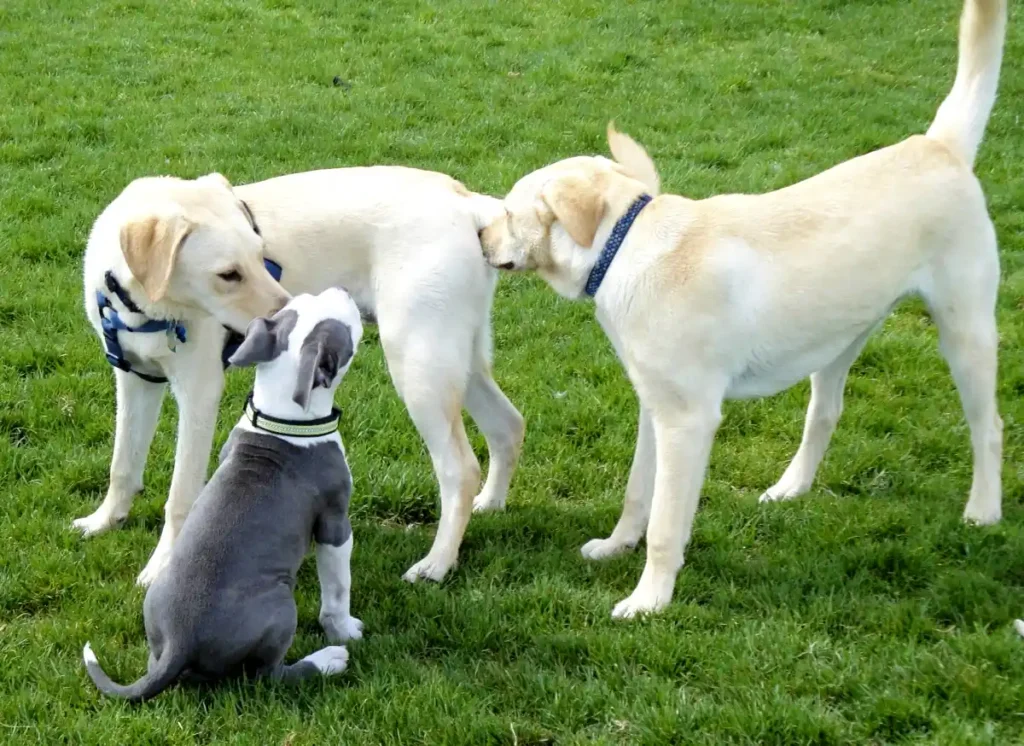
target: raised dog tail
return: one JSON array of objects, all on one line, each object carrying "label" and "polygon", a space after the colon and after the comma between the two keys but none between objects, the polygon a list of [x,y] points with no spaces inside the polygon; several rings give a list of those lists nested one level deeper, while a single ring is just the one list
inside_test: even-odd
[{"label": "raised dog tail", "polygon": [[644,148],[627,135],[616,130],[613,122],[609,122],[607,129],[607,135],[610,151],[615,161],[628,175],[644,184],[651,196],[657,196],[660,192],[660,178],[654,163]]},{"label": "raised dog tail", "polygon": [[939,108],[935,118],[926,135],[942,142],[959,154],[969,165],[973,164],[995,101],[1006,29],[1007,11],[1007,0],[966,0],[960,20],[957,72],[952,89]]},{"label": "raised dog tail", "polygon": [[103,670],[91,648],[87,642],[83,650],[83,658],[88,674],[98,689],[106,695],[125,699],[136,703],[154,697],[173,683],[181,673],[187,660],[175,656],[167,649],[153,668],[131,685],[120,685],[111,680]]}]

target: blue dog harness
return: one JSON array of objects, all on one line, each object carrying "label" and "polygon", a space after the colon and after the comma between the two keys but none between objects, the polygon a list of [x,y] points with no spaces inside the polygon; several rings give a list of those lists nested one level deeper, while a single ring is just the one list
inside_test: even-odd
[{"label": "blue dog harness", "polygon": [[642,210],[653,198],[647,194],[642,194],[634,202],[627,211],[616,223],[596,263],[592,269],[585,286],[584,292],[591,297],[595,296],[602,282],[634,221]]},{"label": "blue dog harness", "polygon": [[[99,310],[107,361],[114,367],[134,374],[145,381],[153,383],[167,383],[166,377],[147,374],[133,368],[131,364],[125,357],[118,339],[118,332],[147,333],[163,332],[183,343],[187,341],[186,329],[178,320],[147,320],[139,326],[131,326],[122,319],[108,297],[97,290],[96,299]],[[118,299],[128,312],[145,316],[110,270],[105,275],[105,283],[108,291]],[[225,368],[229,365],[228,361],[241,343],[244,336],[230,329],[229,334],[222,352],[222,361]],[[268,259],[264,259],[264,265],[273,278],[279,282],[282,274],[282,265]]]}]

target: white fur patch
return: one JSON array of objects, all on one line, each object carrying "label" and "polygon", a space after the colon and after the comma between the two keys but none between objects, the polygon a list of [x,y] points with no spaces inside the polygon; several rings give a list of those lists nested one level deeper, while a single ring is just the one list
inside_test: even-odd
[{"label": "white fur patch", "polygon": [[349,655],[347,649],[343,646],[329,646],[309,655],[301,660],[312,663],[317,667],[321,674],[326,676],[333,675],[343,672],[346,668]]},{"label": "white fur patch", "polygon": [[86,665],[93,664],[98,664],[98,660],[91,648],[90,642],[87,642],[83,649],[83,658]]}]

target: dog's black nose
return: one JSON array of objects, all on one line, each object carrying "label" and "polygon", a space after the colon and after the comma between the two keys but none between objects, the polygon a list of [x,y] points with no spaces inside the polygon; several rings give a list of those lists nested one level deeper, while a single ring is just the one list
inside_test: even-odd
[{"label": "dog's black nose", "polygon": [[500,265],[499,266],[500,269],[509,270],[514,270],[515,266],[514,262],[507,262]]}]

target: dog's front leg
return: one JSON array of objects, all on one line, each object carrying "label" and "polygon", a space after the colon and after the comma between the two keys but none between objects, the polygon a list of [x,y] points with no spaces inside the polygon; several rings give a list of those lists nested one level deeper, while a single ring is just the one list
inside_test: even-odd
[{"label": "dog's front leg", "polygon": [[333,643],[362,638],[363,623],[350,614],[351,572],[350,562],[353,545],[352,535],[350,531],[348,537],[342,544],[316,543],[317,569],[321,591],[321,608],[319,619],[329,641]]},{"label": "dog's front leg", "polygon": [[142,489],[145,464],[158,421],[166,384],[149,382],[129,372],[115,369],[116,395],[116,424],[108,490],[101,506],[91,515],[75,520],[72,525],[86,536],[97,535],[115,527],[127,517],[134,496]]},{"label": "dog's front leg", "polygon": [[582,547],[581,552],[586,559],[596,560],[611,557],[634,547],[638,543],[649,520],[656,468],[655,436],[650,413],[641,405],[635,454],[628,481],[622,515],[610,536],[605,539],[593,539]]},{"label": "dog's front leg", "polygon": [[[721,419],[721,396],[703,397],[698,401],[684,401],[681,406],[675,396],[667,396],[660,400],[661,407],[651,407],[657,461],[652,506],[647,532],[647,559],[641,578],[633,593],[614,607],[613,618],[628,618],[662,609],[671,601],[677,574],[683,564],[685,548],[689,540],[714,437]],[[665,401],[672,402],[672,406],[664,406]]]},{"label": "dog's front leg", "polygon": [[169,372],[172,389],[179,405],[179,418],[174,470],[165,510],[165,522],[158,544],[146,566],[137,578],[138,585],[148,586],[160,573],[168,563],[172,547],[184,521],[204,484],[215,431],[219,405],[224,383],[224,375],[217,344],[204,344],[200,337],[190,356],[177,358],[175,368]]}]

